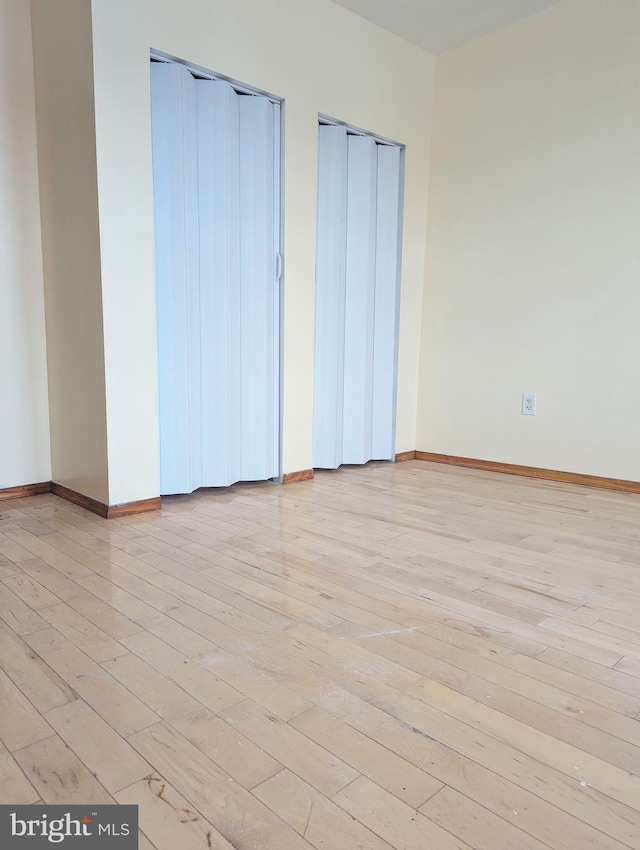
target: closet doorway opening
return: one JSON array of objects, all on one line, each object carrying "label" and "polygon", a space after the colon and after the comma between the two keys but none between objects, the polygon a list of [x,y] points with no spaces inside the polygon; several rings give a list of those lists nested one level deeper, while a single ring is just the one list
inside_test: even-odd
[{"label": "closet doorway opening", "polygon": [[280,476],[280,425],[282,261],[281,237],[281,101],[161,54],[152,53],[150,66],[156,270],[161,495],[188,493],[202,487],[223,487],[237,482],[276,479]]},{"label": "closet doorway opening", "polygon": [[404,165],[403,146],[321,117],[319,130],[314,407],[313,468],[335,469],[344,464],[364,464],[371,460],[394,460],[395,454],[396,391]]}]

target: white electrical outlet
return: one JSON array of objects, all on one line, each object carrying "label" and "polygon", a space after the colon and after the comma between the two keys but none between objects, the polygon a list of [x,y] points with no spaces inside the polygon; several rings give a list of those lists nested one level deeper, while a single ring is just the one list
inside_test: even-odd
[{"label": "white electrical outlet", "polygon": [[522,415],[536,415],[536,405],[537,399],[535,393],[526,393],[522,395]]}]

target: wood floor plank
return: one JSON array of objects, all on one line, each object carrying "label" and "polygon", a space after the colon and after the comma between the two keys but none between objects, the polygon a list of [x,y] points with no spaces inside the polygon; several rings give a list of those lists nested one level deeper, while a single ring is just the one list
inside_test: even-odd
[{"label": "wood floor plank", "polygon": [[[79,579],[78,583],[95,596],[113,606],[120,614],[179,649],[187,656],[192,657],[204,653],[213,647],[211,641],[184,625],[172,616],[157,609],[131,594],[117,587],[103,577],[96,575]],[[169,606],[172,615],[177,613],[177,606]]]},{"label": "wood floor plank", "polygon": [[[161,673],[132,653],[103,662],[103,667],[132,695],[146,705],[148,716],[156,720],[160,718],[170,721],[177,719],[208,714],[208,709],[179,686],[168,676]],[[145,726],[152,725],[145,722]]]},{"label": "wood floor plank", "polygon": [[23,771],[14,758],[0,740],[0,805],[28,805],[37,803],[40,795],[29,781]]},{"label": "wood floor plank", "polygon": [[212,711],[218,712],[239,702],[245,698],[245,694],[215,675],[214,668],[205,667],[186,657],[154,635],[143,633],[123,639],[123,643],[134,653],[153,667],[159,672],[163,672],[186,692]]},{"label": "wood floor plank", "polygon": [[640,682],[634,677],[626,674],[626,671],[619,668],[619,663],[611,669],[574,656],[569,653],[550,648],[541,654],[540,658],[545,664],[558,668],[571,677],[578,675],[590,680],[604,684],[614,690],[618,690],[631,696],[635,699],[640,699]]},{"label": "wood floor plank", "polygon": [[[120,805],[137,805],[139,809],[139,826],[158,848],[208,848],[208,850],[232,850],[233,845],[228,841],[196,810],[161,777],[156,773],[151,773],[144,778],[117,793],[114,797]],[[140,840],[138,850],[143,850],[144,843]]]},{"label": "wood floor plank", "polygon": [[327,847],[330,841],[332,846],[365,850],[389,850],[389,844],[311,786],[286,768],[254,790],[254,795],[268,806],[312,845],[320,850]]},{"label": "wood floor plank", "polygon": [[310,702],[348,723],[357,717],[356,728],[366,734],[387,720],[389,716],[386,712],[354,694],[346,687],[339,684],[321,668],[315,668],[289,646],[280,641],[277,653],[270,644],[254,648],[243,653],[243,660],[266,672],[276,681],[285,681],[288,687]]},{"label": "wood floor plank", "polygon": [[640,660],[635,657],[629,657],[623,656],[615,666],[616,670],[635,677],[640,678]]},{"label": "wood floor plank", "polygon": [[243,549],[234,549],[233,552],[239,563],[236,570],[250,579],[256,579],[277,591],[314,606],[319,606],[335,615],[340,621],[334,628],[339,628],[345,621],[361,623],[364,628],[376,631],[380,630],[398,628],[398,623],[383,616],[370,605],[373,611],[367,610],[366,599],[360,595],[328,580],[325,571],[312,576],[307,572],[295,569],[289,565],[281,566],[275,559],[265,557],[262,553]]},{"label": "wood floor plank", "polygon": [[[335,636],[321,631],[308,624],[302,624],[286,631],[286,638],[295,645],[303,646],[310,657],[316,650],[323,654],[332,656],[350,666],[354,672],[362,671],[365,675],[371,671],[375,655],[355,641],[346,642]],[[389,660],[380,658],[374,660],[377,674],[383,676],[385,684],[403,689],[419,681],[422,677],[414,671],[405,666]]]},{"label": "wood floor plank", "polygon": [[140,805],[143,850],[186,848],[432,850],[473,847],[484,850],[637,850],[640,831],[640,585],[640,496],[417,461],[340,468],[292,488],[251,482],[164,500],[164,511],[106,521],[50,494],[0,503],[0,738],[0,800],[4,802],[128,802]]},{"label": "wood floor plank", "polygon": [[259,621],[247,616],[240,610],[235,617],[233,610],[226,606],[215,603],[207,604],[206,597],[199,593],[199,602],[196,606],[183,602],[182,596],[187,595],[189,603],[194,601],[190,594],[171,594],[150,583],[150,577],[141,578],[124,569],[111,565],[107,578],[130,596],[127,604],[134,610],[137,602],[149,606],[157,612],[169,614],[172,620],[177,621],[174,630],[179,633],[178,622],[187,628],[182,633],[186,639],[188,630],[196,635],[193,639],[197,640],[198,635],[220,645],[262,632],[266,629]]},{"label": "wood floor plank", "polygon": [[[614,847],[619,850],[624,846],[633,846],[628,840],[636,833],[637,825],[633,817],[626,822],[625,841],[617,842],[609,833],[584,822],[579,816],[581,809],[577,807],[578,817],[567,812],[567,789],[560,785],[549,783],[549,779],[535,780],[539,772],[534,764],[531,772],[514,768],[506,778],[482,764],[433,739],[420,728],[392,719],[370,732],[375,739],[412,763],[429,770],[438,779],[496,814],[502,819],[523,830],[551,848],[560,846],[569,850],[609,850]],[[576,802],[583,805],[585,811],[594,807],[597,803],[588,796],[580,796]],[[545,799],[543,795],[550,784],[551,788]]]},{"label": "wood floor plank", "polygon": [[[452,611],[447,607],[450,599],[440,598],[433,598],[429,590],[414,592],[408,595],[399,582],[389,582],[377,583],[367,580],[357,586],[357,590],[384,603],[392,603],[405,610],[410,618],[420,617],[418,622],[448,635],[452,641],[478,640],[532,657],[536,657],[546,648],[546,644],[520,635],[512,631],[510,626],[514,624],[506,618],[500,618],[492,614],[489,622],[483,622],[480,610],[467,605],[462,611]],[[416,619],[402,621],[405,626],[416,625]]]},{"label": "wood floor plank", "polygon": [[337,755],[357,771],[412,807],[417,808],[442,788],[442,783],[415,767],[350,726],[338,720],[318,707],[314,707],[291,721],[291,725],[303,732],[310,738]]},{"label": "wood floor plank", "polygon": [[263,748],[235,729],[221,718],[210,713],[173,719],[171,725],[176,729],[201,752],[236,781],[246,788],[251,789],[282,770],[282,765],[268,754]]},{"label": "wood floor plank", "polygon": [[7,675],[0,668],[0,739],[11,752],[22,748],[52,735],[52,729],[42,716]]},{"label": "wood floor plank", "polygon": [[91,623],[115,639],[141,631],[142,627],[118,611],[109,603],[108,599],[102,599],[82,587],[74,580],[63,575],[57,570],[39,559],[33,559],[23,563],[23,569]]},{"label": "wood floor plank", "polygon": [[[537,655],[550,646],[565,650],[580,657],[607,666],[613,666],[620,657],[620,653],[613,649],[561,634],[549,628],[519,622],[514,618],[496,614],[473,604],[459,601],[452,596],[446,596],[440,593],[429,591],[426,595],[431,604],[435,604],[443,610],[448,610],[457,615],[466,617],[473,623],[480,625],[483,621],[489,626],[503,635],[505,631],[514,637],[507,640],[515,648],[515,639],[519,640],[518,650],[524,654]],[[394,588],[398,586],[397,582],[386,581],[384,585]]]},{"label": "wood floor plank", "polygon": [[139,829],[138,838],[138,850],[157,850],[156,846],[152,844],[146,835]]},{"label": "wood floor plank", "polygon": [[14,542],[23,547],[25,551],[31,553],[28,559],[38,558],[56,569],[63,575],[74,578],[91,574],[89,567],[85,565],[57,549],[44,539],[36,536],[25,530],[16,527],[6,531],[7,536]]},{"label": "wood floor plank", "polygon": [[599,611],[599,619],[602,625],[607,624],[612,624],[636,632],[640,632],[640,625],[635,613],[627,612],[623,610],[613,610],[605,608]]},{"label": "wood floor plank", "polygon": [[255,846],[257,836],[266,847],[282,848],[286,850],[300,850],[311,846],[283,821],[255,797],[225,773],[176,732],[163,725],[159,724],[132,736],[130,740],[133,745],[177,791],[192,804],[236,850],[247,850]]},{"label": "wood floor plank", "polygon": [[130,745],[107,724],[91,707],[80,699],[49,712],[46,717],[48,721],[60,737],[74,752],[108,791],[113,793],[141,779],[150,773],[149,765],[132,749]]},{"label": "wood floor plank", "polygon": [[[151,571],[144,562],[128,553],[122,552],[116,548],[105,544],[97,545],[87,533],[79,535],[77,529],[73,535],[68,535],[68,528],[61,532],[47,535],[41,539],[58,551],[81,563],[95,573],[101,575],[108,575],[114,565],[125,568],[134,575],[144,575]],[[83,541],[80,543],[78,537]]]},{"label": "wood floor plank", "polygon": [[50,527],[47,523],[47,517],[38,518],[32,513],[30,513],[26,505],[16,502],[16,506],[5,515],[13,525],[25,530],[36,536],[41,536],[50,533]]},{"label": "wood floor plank", "polygon": [[382,789],[365,777],[361,777],[336,794],[331,798],[346,811],[394,847],[437,847],[441,850],[469,850],[473,846],[459,839],[417,811]]},{"label": "wood floor plank", "polygon": [[49,710],[75,700],[77,695],[53,669],[34,653],[30,646],[22,639],[5,626],[0,625],[0,656],[2,669],[40,712],[44,714]]},{"label": "wood floor plank", "polygon": [[27,777],[36,789],[45,803],[65,805],[80,804],[90,804],[109,805],[115,802],[106,790],[62,740],[57,735],[34,744],[17,752],[15,757]]},{"label": "wood floor plank", "polygon": [[166,581],[162,582],[158,574],[154,573],[151,579],[164,587],[171,583],[176,581],[178,576],[180,581],[211,596],[220,602],[228,605],[234,609],[244,611],[257,620],[268,624],[271,629],[281,629],[289,627],[292,623],[291,618],[281,615],[270,607],[256,600],[245,594],[228,587],[217,581],[212,577],[197,571],[183,568],[177,573],[161,573],[166,577]]},{"label": "wood floor plank", "polygon": [[552,734],[567,743],[573,743],[596,755],[601,755],[624,769],[631,768],[640,761],[640,752],[633,751],[640,745],[640,726],[628,716],[621,715],[603,708],[589,701],[576,698],[529,677],[474,656],[465,657],[464,653],[448,653],[448,657],[457,661],[455,665],[440,661],[438,647],[431,653],[419,652],[390,638],[378,637],[367,642],[367,647],[391,660],[400,660],[429,679],[454,689],[480,702],[502,711],[515,719],[523,720],[533,727]]},{"label": "wood floor plank", "polygon": [[[320,633],[316,642],[312,628],[305,626],[305,635],[312,640],[309,645],[297,638],[290,651],[299,653],[298,664],[308,659],[324,673],[402,722],[421,736],[430,737],[524,787],[535,789],[537,794],[550,802],[560,801],[565,810],[598,829],[603,828],[610,835],[625,841],[638,826],[638,814],[625,804],[596,791],[591,786],[591,767],[599,768],[600,763],[581,752],[576,753],[578,760],[570,764],[572,753],[565,752],[558,745],[546,747],[542,754],[552,765],[541,762],[537,746],[545,738],[534,741],[536,731],[524,726],[525,736],[514,749],[509,725],[502,722],[502,718],[495,718],[495,737],[482,729],[481,722],[459,717],[449,703],[438,708],[391,685],[375,674],[375,663],[360,663],[356,669],[348,658],[339,659],[336,651],[323,654],[314,643],[322,644],[329,637]],[[603,763],[603,781],[621,789],[625,800],[634,805],[634,786],[637,779]],[[585,765],[589,767],[589,775],[578,778],[574,769],[582,770]],[[382,744],[376,730],[371,735]],[[596,798],[600,805],[592,806],[592,798]],[[280,637],[279,644],[280,652],[285,645]],[[559,771],[552,764],[559,764]]]},{"label": "wood floor plank", "polygon": [[27,635],[48,627],[48,623],[35,610],[31,608],[7,586],[0,582],[0,619],[18,635]]},{"label": "wood floor plank", "polygon": [[22,572],[2,578],[2,583],[8,588],[27,605],[37,611],[60,602],[60,599],[53,594],[27,574]]},{"label": "wood floor plank", "polygon": [[[593,716],[593,726],[609,730],[617,719],[611,716],[610,710],[633,717],[639,707],[637,699],[624,697],[620,692],[610,687],[571,673],[564,673],[546,663],[542,657],[532,658],[504,650],[484,653],[477,644],[462,647],[440,639],[443,635],[433,638],[421,628],[386,637],[372,638],[369,642],[372,647],[395,653],[402,652],[404,658],[417,661],[419,656],[452,665],[464,671],[474,671],[481,679],[507,688],[537,702],[559,710],[568,710],[570,714],[577,715],[581,713],[587,717]],[[609,711],[601,712],[597,706],[605,707]],[[420,653],[417,657],[412,649]]]},{"label": "wood floor plank", "polygon": [[449,787],[445,787],[420,807],[419,811],[432,821],[478,850],[493,850],[497,847],[516,850],[545,850],[548,846],[507,822],[503,819]]},{"label": "wood floor plank", "polygon": [[294,597],[272,589],[252,579],[248,579],[243,576],[232,571],[216,567],[205,569],[204,575],[209,576],[236,590],[252,597],[273,608],[283,616],[288,616],[318,625],[322,628],[330,628],[340,624],[341,619],[315,606],[302,601]]},{"label": "wood floor plank", "polygon": [[77,646],[82,646],[82,650],[92,659],[97,662],[124,654],[128,651],[124,646],[85,618],[80,613],[64,602],[50,606],[40,612],[44,619],[59,632]]},{"label": "wood floor plank", "polygon": [[125,736],[148,726],[158,720],[158,716],[71,642],[54,629],[50,628],[28,636],[27,641],[33,650],[47,663],[82,697],[116,729],[120,734]]},{"label": "wood floor plank", "polygon": [[627,652],[627,642],[636,647],[640,642],[640,632],[636,629],[624,627],[616,624],[612,624],[598,618],[595,622],[588,624],[590,629],[612,637],[621,639],[623,643],[622,645],[625,652]]},{"label": "wood floor plank", "polygon": [[33,557],[31,552],[9,537],[4,532],[0,531],[0,555],[5,559],[14,564],[18,564],[22,561],[27,560]]},{"label": "wood floor plank", "polygon": [[626,654],[640,661],[640,636],[634,634],[622,640],[592,628],[586,628],[582,626],[566,622],[559,618],[547,618],[541,623],[545,628],[550,629],[558,633],[573,636],[587,643],[591,643],[595,646],[610,650],[615,654],[620,655]]},{"label": "wood floor plank", "polygon": [[261,634],[268,630],[268,626],[261,620],[234,606],[221,602],[211,595],[191,586],[191,585],[164,572],[158,572],[146,577],[147,582],[171,594],[174,598],[179,599],[202,613],[210,615],[214,619],[221,622],[227,628],[219,632],[224,638],[217,643],[227,642],[236,631],[241,635]]},{"label": "wood floor plank", "polygon": [[221,649],[214,651],[198,658],[198,662],[228,683],[233,683],[246,696],[284,720],[289,720],[311,707],[310,701],[302,697],[281,681],[277,681],[240,657]]},{"label": "wood floor plank", "polygon": [[20,575],[20,569],[18,565],[1,556],[0,557],[0,578],[4,579],[10,576]]},{"label": "wood floor plank", "polygon": [[279,762],[290,769],[315,788],[328,796],[343,787],[360,774],[334,754],[315,743],[309,738],[253,702],[249,699],[221,713],[223,719],[258,744]]}]

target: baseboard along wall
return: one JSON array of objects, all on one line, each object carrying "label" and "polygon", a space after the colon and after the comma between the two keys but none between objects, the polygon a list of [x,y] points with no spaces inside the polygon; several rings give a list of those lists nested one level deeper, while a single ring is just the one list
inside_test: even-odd
[{"label": "baseboard along wall", "polygon": [[415,451],[416,460],[439,463],[500,473],[588,486],[603,489],[634,493],[640,493],[640,481],[610,478],[599,476],[506,463],[420,451]]},{"label": "baseboard along wall", "polygon": [[156,510],[162,507],[161,498],[157,497],[145,500],[134,501],[117,505],[108,505],[56,482],[49,481],[0,489],[0,501],[50,493],[64,499],[104,518],[114,518]]}]

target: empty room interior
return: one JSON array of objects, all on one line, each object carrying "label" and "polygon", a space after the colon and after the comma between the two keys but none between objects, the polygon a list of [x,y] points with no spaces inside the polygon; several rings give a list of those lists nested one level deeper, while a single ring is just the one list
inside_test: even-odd
[{"label": "empty room interior", "polygon": [[0,761],[1,847],[22,846],[7,813],[77,806],[93,806],[137,806],[132,837],[100,836],[122,850],[390,850],[640,850],[640,1],[631,0],[0,0]]}]

